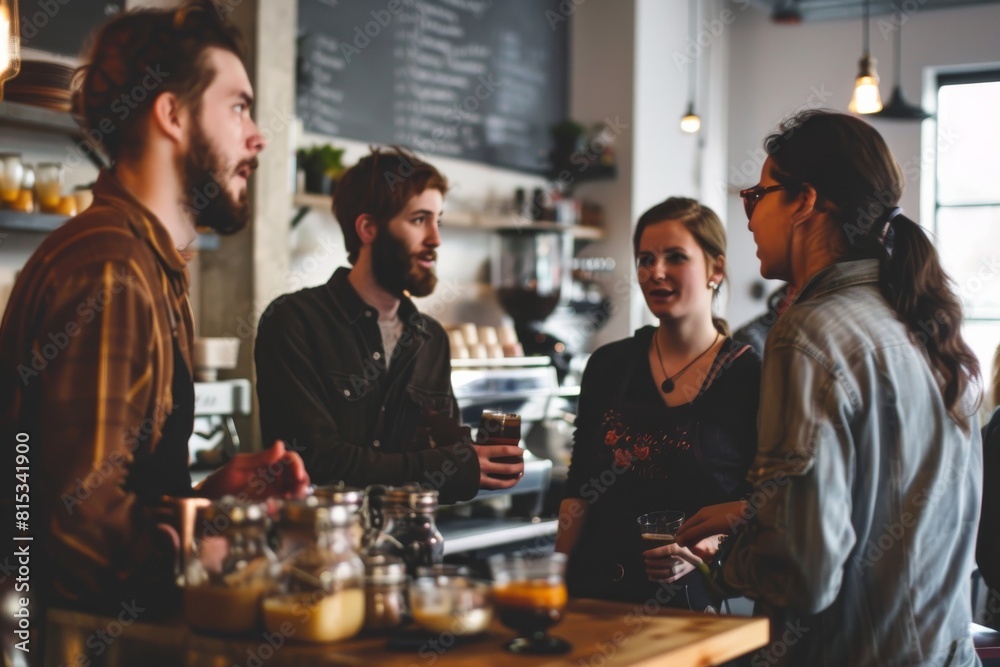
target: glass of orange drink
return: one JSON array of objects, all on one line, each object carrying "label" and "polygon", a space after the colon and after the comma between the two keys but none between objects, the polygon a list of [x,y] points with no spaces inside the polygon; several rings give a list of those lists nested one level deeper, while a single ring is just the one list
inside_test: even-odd
[{"label": "glass of orange drink", "polygon": [[490,558],[489,562],[493,577],[493,594],[495,611],[501,622],[518,633],[517,637],[506,645],[507,650],[516,653],[539,654],[560,654],[571,650],[571,644],[564,640],[547,634],[548,629],[562,620],[568,597],[564,578],[566,555],[559,553],[530,554],[498,554]]}]

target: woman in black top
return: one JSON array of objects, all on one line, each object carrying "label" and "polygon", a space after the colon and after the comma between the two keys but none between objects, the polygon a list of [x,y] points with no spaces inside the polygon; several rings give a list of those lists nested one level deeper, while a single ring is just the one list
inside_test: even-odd
[{"label": "woman in black top", "polygon": [[638,281],[651,312],[660,322],[658,327],[643,327],[632,337],[602,347],[592,355],[583,377],[574,447],[565,497],[560,507],[557,550],[570,555],[567,580],[571,595],[642,602],[655,599],[659,604],[703,610],[709,603],[701,575],[685,560],[675,555],[682,547],[671,545],[648,550],[641,538],[637,517],[643,513],[666,509],[683,511],[688,517],[704,506],[740,498],[746,492],[745,475],[755,456],[760,357],[748,346],[731,340],[725,321],[712,317],[713,300],[725,276],[725,231],[715,213],[691,199],[671,198],[647,211],[638,221],[634,237]]}]

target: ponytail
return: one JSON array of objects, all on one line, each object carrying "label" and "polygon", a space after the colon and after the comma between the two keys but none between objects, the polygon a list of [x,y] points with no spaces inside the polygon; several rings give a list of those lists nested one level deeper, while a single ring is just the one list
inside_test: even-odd
[{"label": "ponytail", "polygon": [[886,250],[881,253],[880,286],[883,294],[916,339],[925,346],[933,368],[939,373],[943,398],[949,415],[968,432],[970,414],[963,410],[962,399],[970,385],[980,374],[980,366],[976,356],[961,336],[962,306],[941,264],[937,251],[918,224],[904,215],[896,215],[887,225],[884,241]]}]

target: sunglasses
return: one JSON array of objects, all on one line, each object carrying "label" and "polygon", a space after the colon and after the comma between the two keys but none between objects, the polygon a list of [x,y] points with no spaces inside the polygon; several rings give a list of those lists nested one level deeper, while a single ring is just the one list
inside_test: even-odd
[{"label": "sunglasses", "polygon": [[785,186],[780,184],[766,187],[758,185],[740,191],[740,196],[743,200],[744,207],[748,220],[751,219],[757,204],[767,193],[785,189]]}]

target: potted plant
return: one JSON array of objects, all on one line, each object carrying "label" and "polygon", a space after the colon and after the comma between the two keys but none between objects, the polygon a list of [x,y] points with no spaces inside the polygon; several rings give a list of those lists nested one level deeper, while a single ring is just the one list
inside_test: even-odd
[{"label": "potted plant", "polygon": [[300,149],[297,153],[298,165],[305,173],[305,191],[310,193],[331,194],[335,185],[336,180],[345,169],[342,159],[345,148],[336,148],[329,144],[324,144],[304,149]]}]

